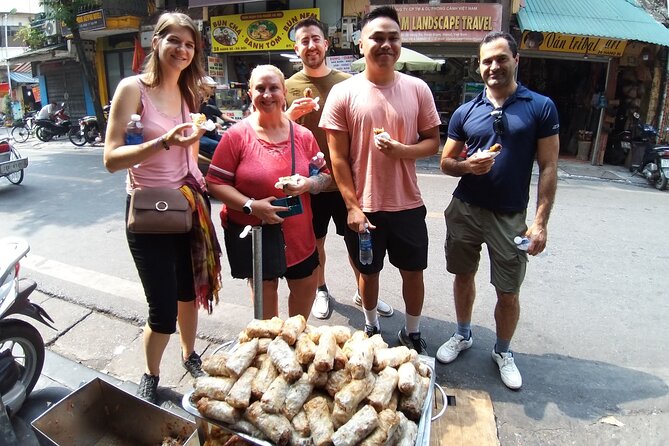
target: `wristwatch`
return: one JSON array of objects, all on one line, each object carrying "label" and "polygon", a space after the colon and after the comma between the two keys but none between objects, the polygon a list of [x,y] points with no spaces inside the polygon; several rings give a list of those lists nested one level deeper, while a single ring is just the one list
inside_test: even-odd
[{"label": "wristwatch", "polygon": [[255,199],[251,198],[243,205],[242,209],[245,214],[250,215],[252,212],[252,206],[251,208],[252,203],[254,200]]}]

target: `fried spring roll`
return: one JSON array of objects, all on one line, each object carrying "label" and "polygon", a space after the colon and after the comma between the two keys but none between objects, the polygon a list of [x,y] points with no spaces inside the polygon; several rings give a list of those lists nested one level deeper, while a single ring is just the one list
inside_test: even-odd
[{"label": "fried spring roll", "polygon": [[379,412],[387,408],[398,383],[398,371],[391,367],[387,367],[378,374],[373,389],[367,398],[370,404]]},{"label": "fried spring roll", "polygon": [[387,444],[394,434],[400,422],[400,418],[396,411],[387,409],[378,413],[378,425],[372,433],[360,443],[360,446],[383,446]]},{"label": "fried spring roll", "polygon": [[308,418],[306,413],[304,409],[302,409],[295,415],[291,421],[294,429],[299,435],[303,437],[307,437],[311,436],[311,431]]},{"label": "fried spring roll", "polygon": [[322,332],[319,341],[313,363],[314,363],[316,370],[323,372],[333,371],[335,355],[337,350],[337,344],[334,332],[327,330]]},{"label": "fried spring roll", "polygon": [[355,349],[350,355],[347,368],[351,373],[352,379],[361,379],[371,371],[373,364],[375,347],[374,343],[367,340],[355,344]]},{"label": "fried spring roll", "polygon": [[238,409],[245,409],[250,405],[251,391],[251,385],[258,372],[258,369],[254,367],[248,367],[231,388],[225,400],[230,405]]},{"label": "fried spring roll", "polygon": [[224,400],[237,379],[229,377],[224,377],[202,376],[203,377],[196,378],[194,384],[194,392],[193,394],[194,398],[207,397],[219,400]]},{"label": "fried spring roll", "polygon": [[394,390],[392,394],[391,398],[386,408],[397,411],[398,409],[400,394],[398,390]]},{"label": "fried spring roll", "polygon": [[430,378],[432,373],[430,367],[426,364],[422,362],[418,361],[417,363],[414,363],[416,369],[421,376]]},{"label": "fried spring roll", "polygon": [[310,363],[308,369],[307,373],[309,378],[309,382],[316,388],[320,388],[325,387],[328,381],[328,376],[329,376],[327,372],[321,372],[317,371],[313,363]]},{"label": "fried spring roll", "polygon": [[250,338],[274,338],[280,334],[284,321],[278,317],[274,317],[269,320],[262,320],[254,319],[248,324],[245,330],[246,335]]},{"label": "fried spring roll", "polygon": [[254,399],[260,399],[265,392],[266,392],[270,385],[279,374],[268,355],[267,354],[259,356],[263,358],[257,366],[258,372],[251,385],[251,391]]},{"label": "fried spring roll", "polygon": [[302,376],[302,368],[296,358],[295,351],[281,338],[276,338],[269,344],[267,352],[277,370],[285,377],[288,382],[293,382]]},{"label": "fried spring roll", "polygon": [[293,435],[292,426],[290,422],[282,415],[274,414],[269,414],[263,411],[259,402],[254,402],[244,413],[245,418],[252,423],[268,437],[272,441],[278,446],[284,446],[290,443]]},{"label": "fried spring roll", "polygon": [[397,385],[400,392],[407,395],[412,393],[415,389],[418,375],[415,367],[412,362],[408,362],[400,365],[398,371],[398,381]]},{"label": "fried spring roll", "polygon": [[278,375],[271,384],[267,390],[262,396],[260,401],[263,411],[270,413],[280,413],[283,405],[285,401],[289,386],[289,385],[283,375]]},{"label": "fried spring roll", "polygon": [[352,379],[348,370],[343,369],[341,370],[329,372],[327,381],[325,385],[325,389],[330,396],[333,397],[347,384],[352,380]]},{"label": "fried spring roll", "polygon": [[258,339],[252,339],[250,341],[240,344],[236,350],[231,353],[226,364],[226,366],[232,376],[239,377],[253,362],[258,350]]},{"label": "fried spring roll", "polygon": [[335,352],[333,367],[334,370],[340,370],[346,368],[348,362],[348,358],[347,357],[339,346],[337,346]]},{"label": "fried spring roll", "polygon": [[299,363],[303,365],[310,364],[313,362],[316,352],[317,347],[315,343],[311,339],[309,335],[305,333],[301,333],[298,337],[295,346],[295,351],[296,357]]},{"label": "fried spring roll", "polygon": [[375,345],[377,349],[379,349],[388,348],[388,344],[385,342],[380,334],[376,334],[369,338]]},{"label": "fried spring roll", "polygon": [[203,397],[196,404],[197,409],[203,416],[230,424],[234,423],[239,420],[241,412],[223,401],[216,400]]},{"label": "fried spring roll", "polygon": [[370,394],[373,389],[375,381],[375,376],[371,373],[359,380],[352,380],[347,384],[338,392],[334,395],[335,403],[347,412],[354,410],[360,403],[364,399]]},{"label": "fried spring roll", "polygon": [[334,404],[332,412],[332,421],[336,431],[338,429],[343,425],[347,423],[352,417],[355,413],[355,409],[349,410],[343,408],[336,404]]},{"label": "fried spring roll", "polygon": [[311,394],[313,386],[309,381],[308,373],[303,373],[302,377],[299,379],[289,387],[285,398],[285,402],[282,410],[284,415],[291,421],[302,408],[305,402]]},{"label": "fried spring roll", "polygon": [[268,338],[262,337],[264,338],[258,338],[258,353],[261,354],[266,354],[267,352],[267,348],[269,344],[272,340],[272,338]]},{"label": "fried spring roll", "polygon": [[[351,339],[351,330],[348,326],[336,325],[327,327],[328,331],[334,334],[336,341],[338,345],[343,346],[347,340]],[[320,327],[323,328],[325,327]]]},{"label": "fried spring roll", "polygon": [[410,419],[414,421],[419,421],[421,416],[422,411],[429,388],[430,383],[430,379],[426,377],[418,377],[417,384],[414,392],[408,395],[401,395],[399,401],[399,409]]},{"label": "fried spring roll", "polygon": [[351,419],[334,433],[332,437],[332,441],[335,446],[352,446],[358,443],[368,436],[378,425],[379,422],[377,413],[372,406],[367,405],[355,413]]},{"label": "fried spring roll", "polygon": [[229,353],[225,352],[220,352],[215,354],[211,355],[203,360],[202,364],[202,368],[208,375],[213,376],[230,376],[230,372],[228,370],[226,366],[227,361],[229,357]]},{"label": "fried spring roll", "polygon": [[314,446],[325,446],[331,444],[334,428],[329,409],[327,400],[320,395],[309,400],[304,406],[308,421]]},{"label": "fried spring roll", "polygon": [[306,321],[303,315],[297,315],[289,318],[284,322],[280,335],[289,345],[294,345],[299,335],[303,332],[306,327]]},{"label": "fried spring roll", "polygon": [[398,446],[415,446],[418,430],[418,425],[406,417],[402,412],[398,411],[397,413],[400,420],[399,425],[394,434],[391,440],[391,444]]},{"label": "fried spring roll", "polygon": [[381,370],[386,367],[390,366],[391,367],[398,368],[403,363],[411,360],[411,351],[405,346],[399,346],[397,347],[381,349],[377,348],[375,351],[375,358],[374,363],[376,370]]},{"label": "fried spring roll", "polygon": [[350,339],[345,342],[342,348],[343,351],[347,356],[350,360],[351,355],[355,349],[357,344],[368,339],[368,338],[365,332],[360,330],[356,330],[352,335]]},{"label": "fried spring roll", "polygon": [[239,431],[250,435],[255,438],[263,440],[267,438],[262,431],[261,431],[253,424],[251,422],[244,419],[241,419],[234,423],[229,426],[236,431]]}]

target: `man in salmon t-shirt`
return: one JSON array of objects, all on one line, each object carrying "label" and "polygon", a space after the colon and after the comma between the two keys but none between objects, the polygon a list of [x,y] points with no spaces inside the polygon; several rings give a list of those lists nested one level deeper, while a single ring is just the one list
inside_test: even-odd
[{"label": "man in salmon t-shirt", "polygon": [[[394,66],[401,52],[400,26],[396,10],[387,5],[372,10],[362,18],[360,49],[365,58],[366,70],[334,86],[329,95],[319,126],[326,130],[333,171],[348,210],[348,218],[345,239],[349,255],[361,274],[359,286],[365,315],[365,332],[370,336],[380,332],[377,311],[380,273],[387,250],[390,263],[399,268],[403,282],[403,297],[406,308],[406,323],[398,334],[400,343],[425,354],[426,344],[420,333],[420,319],[424,297],[423,271],[427,266],[428,238],[425,220],[426,212],[417,183],[415,160],[436,154],[438,150],[440,121],[432,95],[427,85],[421,80],[395,71]],[[372,233],[373,259],[371,264],[360,264],[358,235],[367,229]],[[387,134],[374,138],[374,128],[383,128]]]}]

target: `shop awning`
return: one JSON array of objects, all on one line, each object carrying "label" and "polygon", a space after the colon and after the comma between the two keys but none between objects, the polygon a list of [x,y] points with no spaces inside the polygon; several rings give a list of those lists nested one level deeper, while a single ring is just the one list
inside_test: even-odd
[{"label": "shop awning", "polygon": [[582,35],[639,41],[661,45],[669,47],[669,30],[658,22],[633,0],[591,0],[587,1],[577,0],[525,0],[525,6],[520,9],[517,16],[521,30],[548,32],[576,35]]},{"label": "shop awning", "polygon": [[32,77],[31,75],[27,74],[14,72],[10,72],[10,77],[12,81],[12,82],[16,83],[31,84],[35,84],[39,82],[38,79]]},{"label": "shop awning", "polygon": [[61,43],[25,52],[21,54],[7,59],[11,63],[21,63],[37,61],[41,61],[62,59],[73,58],[73,57],[67,49],[67,43]]}]

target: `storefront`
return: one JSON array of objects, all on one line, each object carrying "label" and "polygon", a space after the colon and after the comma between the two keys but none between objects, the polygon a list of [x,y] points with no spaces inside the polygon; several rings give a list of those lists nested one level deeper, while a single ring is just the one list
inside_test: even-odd
[{"label": "storefront", "polygon": [[519,28],[520,60],[518,79],[530,88],[552,98],[557,105],[561,123],[561,155],[575,155],[594,164],[609,162],[618,164],[625,161],[618,156],[611,156],[612,145],[608,142],[623,130],[632,130],[637,121],[633,117],[637,112],[644,123],[656,120],[662,99],[658,87],[664,83],[664,66],[660,71],[656,68],[667,63],[657,57],[660,47],[669,45],[669,31],[642,9],[624,1],[611,3],[600,0],[584,3],[577,0],[564,0],[547,9],[542,0],[527,0],[516,16]]}]

